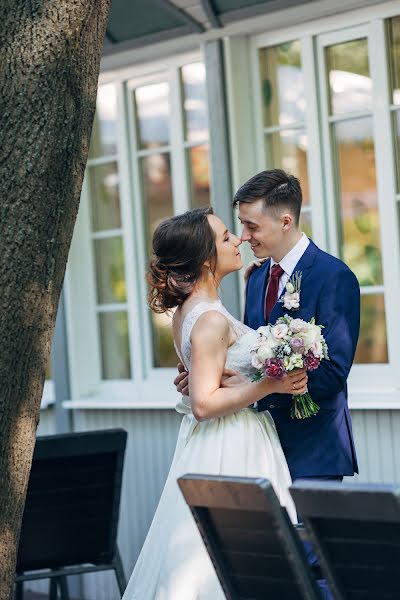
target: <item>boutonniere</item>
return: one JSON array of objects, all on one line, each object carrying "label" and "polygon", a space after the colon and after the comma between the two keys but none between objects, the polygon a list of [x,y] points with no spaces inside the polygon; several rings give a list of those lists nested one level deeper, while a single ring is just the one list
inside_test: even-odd
[{"label": "boutonniere", "polygon": [[285,287],[286,289],[285,293],[281,301],[286,309],[291,310],[298,310],[300,306],[300,293],[301,287],[302,271],[296,271],[287,282]]}]

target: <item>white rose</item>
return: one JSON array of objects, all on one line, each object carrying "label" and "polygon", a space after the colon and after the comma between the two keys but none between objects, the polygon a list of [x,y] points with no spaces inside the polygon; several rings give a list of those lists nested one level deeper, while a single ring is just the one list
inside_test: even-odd
[{"label": "white rose", "polygon": [[313,354],[316,358],[321,358],[321,360],[324,356],[323,349],[321,341],[317,340],[315,340],[311,346],[310,348]]},{"label": "white rose", "polygon": [[289,294],[290,293],[286,292],[283,298],[285,308],[289,309],[295,309],[299,308],[300,304],[300,296],[298,292],[293,293]]},{"label": "white rose", "polygon": [[257,356],[260,360],[264,361],[270,358],[274,358],[274,353],[272,349],[272,347],[270,343],[266,342],[266,343],[262,344],[260,348],[257,351]]},{"label": "white rose", "polygon": [[293,293],[295,289],[292,283],[289,281],[286,285],[286,289],[289,294],[292,294]]},{"label": "white rose", "polygon": [[272,328],[271,332],[274,337],[275,338],[279,340],[284,339],[288,332],[288,327],[285,323],[281,323],[276,325]]},{"label": "white rose", "polygon": [[291,323],[290,324],[290,330],[294,333],[298,333],[306,330],[307,323],[304,320],[300,319],[292,319]]},{"label": "white rose", "polygon": [[309,325],[306,331],[300,334],[304,341],[305,346],[306,350],[310,349],[312,345],[316,342],[320,335],[319,328],[316,329],[315,326]]},{"label": "white rose", "polygon": [[251,362],[252,366],[256,369],[258,370],[263,368],[264,364],[264,362],[260,360],[257,354],[258,353],[252,353]]}]

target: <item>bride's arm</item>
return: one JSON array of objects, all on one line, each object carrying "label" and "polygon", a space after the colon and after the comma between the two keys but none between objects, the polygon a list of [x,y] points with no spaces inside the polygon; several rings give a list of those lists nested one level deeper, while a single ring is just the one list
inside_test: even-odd
[{"label": "bride's arm", "polygon": [[257,382],[243,383],[231,388],[219,388],[226,361],[230,335],[230,328],[228,320],[221,313],[214,311],[208,311],[199,318],[193,328],[191,335],[191,366],[189,382],[189,389],[193,414],[198,421],[230,415],[272,393],[291,393],[294,383],[297,393],[303,393],[306,388],[307,377],[304,371],[299,371],[291,374],[282,380],[264,379]]}]

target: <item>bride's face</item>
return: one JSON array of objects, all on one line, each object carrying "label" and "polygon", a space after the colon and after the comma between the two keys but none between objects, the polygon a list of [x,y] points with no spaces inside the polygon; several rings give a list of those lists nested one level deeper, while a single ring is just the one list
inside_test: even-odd
[{"label": "bride's face", "polygon": [[217,261],[216,274],[219,279],[231,272],[239,270],[243,265],[239,249],[240,244],[242,243],[241,239],[229,231],[226,226],[220,218],[211,214],[208,217],[209,223],[215,234],[215,238],[217,253]]}]

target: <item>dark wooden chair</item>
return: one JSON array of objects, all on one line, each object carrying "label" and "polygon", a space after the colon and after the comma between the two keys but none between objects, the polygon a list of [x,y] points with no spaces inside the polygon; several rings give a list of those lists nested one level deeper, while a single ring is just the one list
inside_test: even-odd
[{"label": "dark wooden chair", "polygon": [[59,589],[62,600],[69,600],[67,576],[97,571],[114,569],[121,596],[126,588],[126,581],[116,541],[123,467],[127,433],[121,429],[117,429],[39,437],[37,439],[29,482],[18,551],[15,600],[23,600],[23,583],[29,580],[50,578],[50,600],[56,600]]},{"label": "dark wooden chair", "polygon": [[204,541],[227,599],[232,600],[320,600],[321,596],[312,573],[308,565],[301,541],[288,516],[286,509],[280,505],[270,482],[266,479],[197,475],[188,474],[178,479],[179,486],[191,510]]},{"label": "dark wooden chair", "polygon": [[354,484],[345,484],[332,482],[298,481],[291,486],[291,492],[317,554],[321,568],[336,600],[398,600],[400,596],[400,485]]}]

